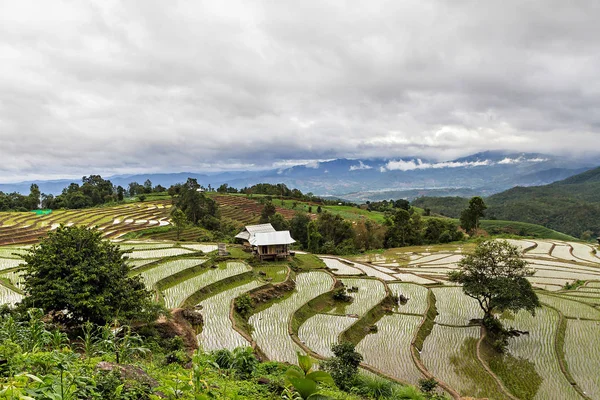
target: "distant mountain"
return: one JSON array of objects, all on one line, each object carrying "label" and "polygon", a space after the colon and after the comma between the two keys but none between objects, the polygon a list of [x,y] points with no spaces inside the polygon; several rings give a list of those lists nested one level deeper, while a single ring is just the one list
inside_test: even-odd
[{"label": "distant mountain", "polygon": [[[518,185],[525,186],[545,184],[568,177],[590,168],[593,164],[583,161],[533,153],[482,152],[453,160],[440,162],[417,157],[388,159],[340,159],[285,168],[256,171],[237,171],[214,173],[178,173],[121,175],[108,177],[114,184],[126,187],[131,181],[142,183],[149,178],[154,185],[159,184],[167,187],[174,183],[183,182],[189,177],[196,178],[201,185],[216,187],[224,183],[240,188],[262,182],[269,183],[284,183],[290,187],[323,196],[333,196],[360,202],[401,197],[412,198],[424,195],[439,194],[454,196],[490,195]],[[72,179],[48,182],[36,182],[44,193],[59,193]],[[28,193],[31,181],[15,184],[0,184],[0,191]]]}]

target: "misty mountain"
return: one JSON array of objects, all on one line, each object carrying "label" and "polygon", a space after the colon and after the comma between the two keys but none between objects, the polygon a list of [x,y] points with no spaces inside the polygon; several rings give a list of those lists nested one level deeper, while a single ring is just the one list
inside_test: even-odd
[{"label": "misty mountain", "polygon": [[[179,182],[183,182],[189,177],[196,178],[201,185],[216,187],[224,183],[239,188],[262,182],[269,183],[284,183],[290,187],[325,196],[336,196],[356,201],[377,200],[387,198],[414,198],[426,195],[471,196],[476,194],[489,195],[517,186],[543,185],[571,176],[591,168],[593,164],[589,162],[533,153],[482,152],[453,160],[440,162],[417,157],[390,159],[340,159],[285,168],[256,171],[233,171],[213,173],[195,173],[191,172],[105,176],[115,184],[127,187],[130,182],[142,183],[149,178],[155,186],[159,184],[166,187]],[[36,181],[42,192],[57,194],[73,180],[55,180],[51,181]],[[0,191],[28,193],[31,181],[13,184],[0,184]]]}]

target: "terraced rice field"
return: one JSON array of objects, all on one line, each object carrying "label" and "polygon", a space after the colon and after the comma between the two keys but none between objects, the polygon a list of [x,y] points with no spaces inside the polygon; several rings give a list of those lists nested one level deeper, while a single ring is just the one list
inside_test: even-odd
[{"label": "terraced rice field", "polygon": [[337,275],[360,275],[364,274],[364,272],[343,262],[338,259],[322,257],[321,258],[328,268],[329,268]]},{"label": "terraced rice field", "polygon": [[439,314],[436,316],[435,323],[459,326],[468,325],[472,319],[482,318],[483,314],[476,300],[464,295],[461,287],[441,287],[432,289],[436,298],[436,307]]},{"label": "terraced rice field", "polygon": [[414,363],[411,356],[411,342],[416,331],[423,317],[393,314],[384,316],[376,325],[378,329],[376,333],[367,335],[357,346],[357,351],[363,354],[365,363],[396,378],[415,385],[419,379],[424,377]]},{"label": "terraced rice field", "polygon": [[343,315],[320,314],[316,314],[303,323],[299,329],[298,334],[299,339],[308,347],[313,351],[323,356],[328,357],[334,356],[331,351],[331,346],[339,342],[338,338],[341,333],[357,321],[357,319]]},{"label": "terraced rice field", "polygon": [[237,347],[249,345],[248,341],[239,333],[233,329],[229,316],[231,303],[234,298],[250,290],[262,285],[263,283],[256,280],[227,290],[226,290],[208,298],[200,303],[201,307],[201,313],[204,319],[202,331],[197,337],[200,347],[206,351],[211,351],[226,348],[231,350]]},{"label": "terraced rice field", "polygon": [[377,304],[382,301],[386,294],[384,283],[374,279],[357,279],[345,278],[339,280],[348,288],[358,288],[357,292],[348,293],[353,299],[352,303],[342,308],[342,310],[335,310],[336,313],[351,314],[362,315],[372,308]]},{"label": "terraced rice field", "polygon": [[587,395],[591,398],[596,399],[600,398],[600,333],[600,321],[586,321],[568,320],[564,348],[565,356],[568,367],[575,380]]},{"label": "terraced rice field", "polygon": [[106,238],[117,238],[126,233],[140,230],[155,226],[168,225],[170,202],[164,201],[149,202],[128,204],[110,207],[80,210],[57,210],[47,215],[40,216],[30,212],[0,212],[0,245],[34,243],[61,224],[68,225],[98,226]]},{"label": "terraced rice field", "polygon": [[20,294],[12,290],[0,283],[0,304],[7,304],[11,305],[21,301],[21,300],[23,296]]},{"label": "terraced rice field", "polygon": [[[406,296],[409,300],[372,322],[378,331],[358,338],[357,350],[363,354],[365,365],[396,379],[416,383],[422,376],[411,355],[411,344],[428,308],[428,293],[434,293],[437,312],[431,331],[424,333],[422,351],[417,355],[429,373],[464,395],[494,399],[508,398],[477,356],[477,343],[480,338],[480,326],[468,326],[472,319],[483,317],[476,301],[463,295],[461,288],[446,285],[447,272],[457,268],[461,247],[433,246],[416,249],[396,249],[388,253],[362,256],[359,262],[323,256],[325,263],[347,287],[356,286],[360,289],[352,294],[353,302],[310,317],[298,327],[298,337],[306,347],[323,356],[331,356],[331,345],[337,342],[341,333],[358,323],[384,298],[387,289],[393,294]],[[505,325],[530,333],[511,339],[505,355],[490,355],[483,351],[483,358],[495,375],[514,396],[523,399],[581,399],[560,368],[559,358],[562,353],[568,371],[590,398],[600,398],[600,384],[598,380],[600,337],[600,261],[589,244],[531,240],[516,241],[537,274],[531,279],[535,287],[552,289],[553,293],[538,291],[542,303],[549,306],[539,310],[534,318],[525,313],[503,315]],[[292,340],[288,328],[293,314],[308,301],[332,289],[333,279],[326,271],[299,272],[296,290],[261,307],[250,318],[251,334],[258,347],[272,360],[296,362],[296,352],[301,348]],[[123,248],[131,250],[129,264],[136,268],[132,273],[142,276],[147,287],[156,290],[158,282],[202,263],[208,258],[188,256],[193,252],[209,253],[217,248],[214,244],[127,241],[120,243]],[[248,341],[234,329],[229,316],[232,299],[265,283],[257,279],[248,282],[223,285],[224,289],[201,301],[204,325],[197,338],[206,351],[247,345]],[[177,307],[201,288],[250,270],[248,265],[233,260],[216,268],[206,268],[193,275],[163,281],[161,294],[167,307]],[[20,260],[13,252],[23,252],[25,247],[0,247],[0,302],[15,303],[23,297],[7,283],[18,285],[21,279]],[[285,279],[287,268],[256,267],[254,273],[265,272],[277,282]],[[563,352],[557,350],[560,313],[566,317]],[[577,279],[589,280],[576,290],[562,290],[563,284]],[[119,222],[104,216],[107,225],[132,224],[135,219],[125,214]],[[17,224],[29,216],[20,216],[3,222]]]},{"label": "terraced rice field", "polygon": [[161,291],[167,308],[175,308],[181,306],[186,299],[199,290],[220,280],[240,274],[252,270],[249,266],[242,262],[226,262],[219,264],[218,268],[212,268],[204,270],[199,274],[182,282]]},{"label": "terraced rice field", "polygon": [[[246,225],[259,222],[258,221],[264,205],[259,203],[258,199],[245,197],[246,196],[238,196],[214,194],[210,194],[211,198],[217,202],[220,210],[221,216]],[[281,214],[287,219],[291,219],[295,215],[295,211],[277,206],[275,201],[274,203],[276,210],[276,212]]]},{"label": "terraced rice field", "polygon": [[[531,379],[532,372],[525,373],[517,370],[512,371],[512,379],[518,382],[523,392],[528,394],[533,399],[554,399],[558,393],[561,399],[579,399],[580,397],[561,371],[555,350],[555,338],[558,327],[559,317],[558,313],[545,307],[536,312],[535,318],[525,312],[519,312],[512,320],[506,321],[506,325],[522,331],[526,331],[530,333],[509,340],[508,353],[512,358],[527,360],[531,363],[535,375],[540,379]],[[500,376],[503,380],[508,380],[508,376]]]},{"label": "terraced rice field", "polygon": [[152,289],[157,282],[174,274],[201,264],[205,262],[205,259],[195,258],[184,258],[186,259],[181,259],[165,262],[154,267],[139,274],[142,278],[147,288]]},{"label": "terraced rice field", "polygon": [[498,386],[491,376],[477,360],[476,355],[476,344],[479,337],[480,327],[464,327],[460,328],[435,325],[432,331],[425,341],[420,357],[423,363],[430,372],[463,395],[467,395],[492,399],[505,399],[509,397],[499,391]]},{"label": "terraced rice field", "polygon": [[331,290],[333,280],[327,273],[316,271],[302,273],[297,276],[296,289],[290,296],[251,316],[249,320],[250,325],[254,328],[253,337],[258,345],[270,359],[293,363],[297,360],[296,351],[300,350],[290,337],[288,330],[288,321],[291,315],[305,303],[321,294]]},{"label": "terraced rice field", "polygon": [[409,299],[406,303],[398,305],[395,311],[400,313],[417,314],[424,314],[426,311],[428,306],[427,301],[427,297],[429,290],[423,286],[409,283],[390,283],[388,286],[392,293],[398,296],[403,295]]}]

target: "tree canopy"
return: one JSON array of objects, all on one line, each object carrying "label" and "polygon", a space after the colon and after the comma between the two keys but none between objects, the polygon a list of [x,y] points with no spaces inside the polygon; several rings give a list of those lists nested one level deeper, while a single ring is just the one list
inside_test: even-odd
[{"label": "tree canopy", "polygon": [[475,230],[479,228],[479,220],[484,216],[484,212],[487,208],[485,203],[481,197],[477,196],[470,199],[468,207],[462,211],[460,218],[460,222],[462,227],[467,231],[471,231]]},{"label": "tree canopy", "polygon": [[22,256],[27,264],[25,270],[25,291],[27,295],[23,300],[21,306],[42,308],[45,312],[52,312],[68,324],[78,324],[87,320],[101,325],[112,320],[153,319],[157,314],[157,307],[151,300],[152,293],[147,290],[139,276],[129,277],[130,269],[119,246],[101,238],[101,233],[95,229],[75,226],[70,227],[62,226]]},{"label": "tree canopy", "polygon": [[472,253],[465,256],[459,263],[459,270],[451,272],[449,276],[450,281],[461,284],[466,295],[477,300],[485,315],[484,319],[491,317],[493,312],[501,312],[507,310],[516,312],[522,309],[534,314],[536,308],[540,306],[539,300],[530,283],[526,278],[535,272],[527,267],[527,263],[521,256],[519,249],[506,241],[488,240],[480,243]]}]

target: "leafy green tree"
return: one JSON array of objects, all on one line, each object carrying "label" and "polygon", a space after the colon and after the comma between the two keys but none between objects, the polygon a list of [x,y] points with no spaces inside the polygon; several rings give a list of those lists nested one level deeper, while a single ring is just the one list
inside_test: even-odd
[{"label": "leafy green tree", "polygon": [[158,314],[158,308],[151,300],[152,293],[147,291],[139,276],[129,277],[130,268],[119,246],[102,239],[99,230],[75,226],[69,227],[61,226],[21,257],[26,263],[24,279],[25,291],[27,295],[23,300],[21,306],[27,308],[35,306],[47,313],[51,313],[68,324],[74,325],[89,321],[100,325],[116,319],[121,320],[153,320]]},{"label": "leafy green tree", "polygon": [[534,271],[527,268],[527,263],[522,257],[518,248],[505,241],[489,240],[480,243],[472,253],[465,256],[459,263],[459,269],[449,273],[449,280],[462,285],[464,293],[477,301],[484,313],[484,323],[493,319],[493,313],[508,310],[516,312],[523,309],[535,315],[535,308],[540,306],[539,300],[530,283],[526,278],[533,275]]},{"label": "leafy green tree", "polygon": [[175,227],[177,240],[179,240],[181,233],[187,224],[187,218],[184,212],[177,207],[173,207],[171,214],[171,221],[174,227]]},{"label": "leafy green tree", "polygon": [[29,203],[29,209],[33,210],[38,208],[40,204],[41,200],[41,193],[38,185],[36,184],[31,184],[30,189],[30,193],[28,197]]},{"label": "leafy green tree", "polygon": [[421,244],[422,240],[422,222],[419,214],[414,212],[410,212],[403,209],[398,209],[393,214],[387,216],[386,223],[388,230],[386,234],[385,241],[387,247],[396,247]]},{"label": "leafy green tree", "polygon": [[217,230],[220,228],[219,212],[217,203],[202,192],[197,190],[201,188],[196,179],[188,178],[187,182],[179,188],[179,195],[175,201],[175,205],[184,212],[189,222],[195,225],[200,225],[208,229]]},{"label": "leafy green tree", "polygon": [[487,208],[482,198],[478,196],[476,196],[470,199],[468,207],[461,212],[460,219],[461,226],[467,231],[470,232],[479,228],[479,220],[485,215],[484,212]]},{"label": "leafy green tree", "polygon": [[281,231],[288,230],[290,229],[290,225],[283,215],[279,213],[276,213],[269,218],[269,222],[273,227],[276,231]]},{"label": "leafy green tree", "polygon": [[303,249],[308,249],[308,225],[311,221],[310,217],[305,213],[301,212],[297,212],[294,216],[290,221],[290,230],[291,236],[301,244]]}]

